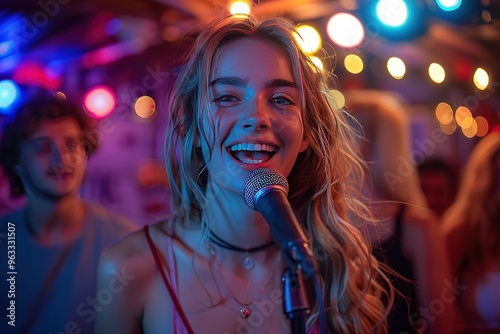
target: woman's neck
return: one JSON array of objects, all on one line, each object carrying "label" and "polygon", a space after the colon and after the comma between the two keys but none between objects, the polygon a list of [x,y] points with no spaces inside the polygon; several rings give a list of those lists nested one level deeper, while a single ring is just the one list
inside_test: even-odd
[{"label": "woman's neck", "polygon": [[216,196],[208,196],[202,214],[203,223],[214,233],[219,237],[232,244],[237,245],[242,248],[252,248],[263,244],[271,240],[269,232],[269,226],[261,214],[256,211],[250,209],[246,204],[241,196],[228,192],[221,192]]},{"label": "woman's neck", "polygon": [[[226,266],[233,266],[237,268],[243,268],[242,264],[247,252],[233,250],[220,246],[230,244],[239,249],[250,249],[271,243],[271,245],[259,251],[251,253],[251,258],[258,263],[267,265],[270,257],[274,260],[278,248],[273,242],[269,231],[269,226],[260,213],[252,210],[247,206],[240,194],[226,190],[220,190],[215,197],[207,191],[206,201],[203,205],[200,216],[190,218],[186,224],[176,224],[176,236],[185,242],[190,248],[199,250],[199,254],[212,258],[214,252],[218,260]],[[212,237],[212,240],[219,239],[219,244],[210,240],[210,231],[218,238]],[[199,225],[201,229],[195,229],[184,227],[189,225],[194,226]]]}]

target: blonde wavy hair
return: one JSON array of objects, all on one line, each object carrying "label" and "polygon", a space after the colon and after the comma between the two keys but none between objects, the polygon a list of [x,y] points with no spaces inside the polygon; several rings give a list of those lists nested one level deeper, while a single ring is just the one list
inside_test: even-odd
[{"label": "blonde wavy hair", "polygon": [[[300,154],[288,178],[290,187],[289,200],[300,222],[310,235],[315,256],[318,261],[322,282],[329,332],[344,333],[386,333],[385,321],[393,296],[392,287],[370,250],[361,233],[348,221],[351,212],[368,217],[368,212],[359,200],[355,191],[362,184],[363,172],[363,163],[351,138],[354,134],[347,123],[348,113],[336,108],[329,92],[330,75],[318,69],[300,49],[294,37],[294,24],[281,17],[268,18],[260,21],[250,16],[244,17],[231,16],[214,20],[202,29],[192,47],[187,61],[181,70],[171,92],[170,99],[171,116],[166,137],[166,165],[171,187],[171,205],[175,215],[185,222],[192,216],[200,215],[204,202],[206,184],[208,176],[197,144],[202,136],[208,144],[213,142],[206,133],[214,133],[213,129],[205,129],[202,120],[202,115],[210,104],[209,85],[210,75],[216,58],[222,45],[246,37],[259,38],[278,45],[289,56],[301,98],[301,107],[305,135],[309,143],[308,149]],[[317,305],[308,323],[309,327],[318,315]],[[360,175],[357,180],[353,175]]]}]

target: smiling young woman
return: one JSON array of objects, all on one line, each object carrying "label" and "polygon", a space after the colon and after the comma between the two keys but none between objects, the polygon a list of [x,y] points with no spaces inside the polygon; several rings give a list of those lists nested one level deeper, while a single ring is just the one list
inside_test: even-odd
[{"label": "smiling young woman", "polygon": [[185,65],[179,74],[170,96],[170,116],[165,143],[166,168],[169,176],[173,214],[167,221],[149,226],[104,251],[101,257],[98,288],[104,288],[115,270],[124,269],[135,279],[97,315],[96,329],[98,333],[118,332],[123,333],[285,333],[291,331],[291,325],[283,313],[280,275],[287,259],[271,236],[269,225],[260,213],[251,209],[242,198],[245,180],[252,171],[263,167],[285,177],[290,187],[288,198],[294,214],[307,237],[318,269],[314,275],[322,292],[316,295],[310,278],[304,282],[311,313],[306,315],[305,324],[308,333],[385,333],[385,318],[392,299],[392,288],[360,233],[349,220],[352,211],[362,216],[367,212],[355,199],[356,186],[350,183],[353,174],[363,171],[356,147],[351,144],[346,112],[331,107],[327,74],[315,69],[308,56],[301,51],[294,38],[294,25],[281,17],[259,21],[252,17],[234,17],[216,19],[203,29],[193,46]]}]

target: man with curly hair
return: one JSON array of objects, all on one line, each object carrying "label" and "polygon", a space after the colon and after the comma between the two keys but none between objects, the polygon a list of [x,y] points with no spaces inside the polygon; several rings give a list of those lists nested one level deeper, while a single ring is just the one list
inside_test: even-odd
[{"label": "man with curly hair", "polygon": [[[1,133],[0,146],[0,164],[9,179],[13,196],[26,195],[27,205],[19,211],[12,212],[0,218],[0,249],[2,268],[0,283],[2,317],[0,323],[0,333],[93,333],[93,318],[104,297],[95,293],[95,276],[99,254],[103,248],[135,229],[135,225],[123,218],[113,214],[98,205],[86,202],[79,197],[78,192],[84,178],[88,158],[98,147],[98,138],[92,119],[82,107],[58,98],[45,97],[31,99],[20,106],[12,118],[7,121]],[[116,279],[109,284],[117,291],[128,279],[126,273],[117,272]]]}]

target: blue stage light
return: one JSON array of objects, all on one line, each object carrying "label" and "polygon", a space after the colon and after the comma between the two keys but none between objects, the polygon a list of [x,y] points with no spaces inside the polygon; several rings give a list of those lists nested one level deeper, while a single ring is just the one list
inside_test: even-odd
[{"label": "blue stage light", "polygon": [[462,0],[436,0],[436,3],[439,7],[440,8],[445,11],[451,11],[455,10],[459,8],[462,2]]},{"label": "blue stage light", "polygon": [[18,85],[14,81],[10,80],[2,80],[0,83],[0,113],[8,113],[9,109],[18,98],[20,93]]}]

